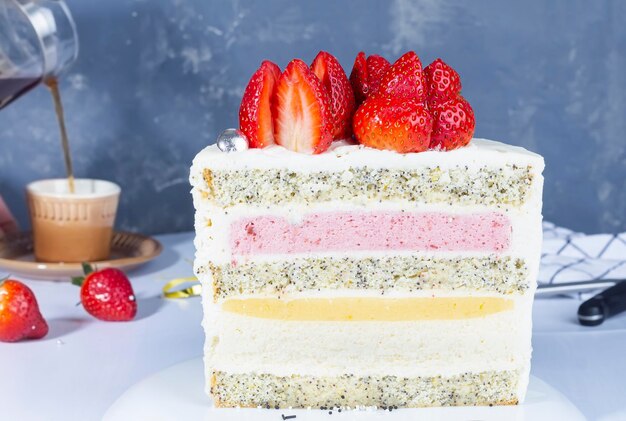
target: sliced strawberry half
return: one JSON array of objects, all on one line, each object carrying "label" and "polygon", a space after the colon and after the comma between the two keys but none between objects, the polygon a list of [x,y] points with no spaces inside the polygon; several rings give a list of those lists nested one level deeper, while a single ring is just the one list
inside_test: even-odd
[{"label": "sliced strawberry half", "polygon": [[327,52],[321,50],[312,63],[311,68],[313,72],[321,81],[329,96],[331,102],[330,105],[333,123],[332,132],[333,139],[345,139],[351,137],[352,133],[352,117],[355,107],[355,102],[353,90],[344,70],[336,58]]},{"label": "sliced strawberry half", "polygon": [[240,130],[245,134],[249,141],[250,147],[255,148],[261,148],[275,143],[274,137],[273,122],[271,111],[271,99],[274,93],[276,83],[281,75],[280,69],[276,64],[266,60],[252,76],[244,92],[239,112],[239,118]]},{"label": "sliced strawberry half", "polygon": [[375,94],[378,90],[382,78],[384,74],[389,68],[390,64],[384,57],[377,55],[371,55],[366,58],[365,52],[359,52],[355,60],[350,76],[350,80],[354,93],[357,106],[359,105],[369,97]]},{"label": "sliced strawberry half", "polygon": [[358,141],[362,144],[373,148],[393,150],[402,153],[425,151],[429,147],[432,128],[432,117],[426,108],[424,104],[414,99],[408,99],[377,95],[366,100],[359,108],[355,114],[353,124],[354,133]]},{"label": "sliced strawberry half", "polygon": [[427,96],[425,80],[421,62],[415,52],[409,51],[399,58],[388,70],[384,75],[380,83],[378,94],[391,96],[401,98],[413,99],[419,102],[424,102]]},{"label": "sliced strawberry half", "polygon": [[329,97],[320,80],[302,60],[296,59],[290,62],[278,81],[275,94],[272,103],[272,112],[274,120],[275,142],[293,151],[311,154],[318,154],[327,150],[332,141],[332,131],[333,123]]},{"label": "sliced strawberry half", "polygon": [[460,94],[462,88],[459,74],[441,59],[439,57],[424,69],[424,73],[427,86],[429,106],[434,106],[435,103],[441,103],[455,97]]},{"label": "sliced strawberry half", "polygon": [[364,52],[359,52],[356,57],[349,79],[351,83],[355,97],[355,101],[357,106],[361,104],[366,99],[369,92],[367,65],[367,60]]},{"label": "sliced strawberry half", "polygon": [[433,129],[431,137],[430,148],[436,149],[449,150],[459,148],[468,144],[473,136],[475,128],[475,118],[473,110],[468,101],[460,95],[441,103],[435,103],[430,110],[434,118]]}]

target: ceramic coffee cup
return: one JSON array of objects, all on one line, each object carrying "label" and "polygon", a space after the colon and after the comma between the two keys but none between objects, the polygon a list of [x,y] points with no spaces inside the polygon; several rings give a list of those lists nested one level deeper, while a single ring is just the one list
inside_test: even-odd
[{"label": "ceramic coffee cup", "polygon": [[118,185],[109,181],[90,179],[75,179],[75,193],[69,193],[68,179],[50,179],[31,182],[26,189],[33,233],[35,257],[37,261],[48,262],[91,262],[108,259],[110,251],[114,223],[121,189]]}]

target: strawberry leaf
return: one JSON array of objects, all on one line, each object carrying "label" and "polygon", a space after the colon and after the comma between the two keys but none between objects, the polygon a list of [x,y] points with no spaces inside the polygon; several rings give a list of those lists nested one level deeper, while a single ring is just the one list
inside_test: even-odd
[{"label": "strawberry leaf", "polygon": [[71,279],[71,283],[74,285],[81,287],[86,277],[80,276],[77,277],[72,277]]},{"label": "strawberry leaf", "polygon": [[85,277],[94,271],[93,268],[90,263],[86,262],[82,262],[82,266]]}]

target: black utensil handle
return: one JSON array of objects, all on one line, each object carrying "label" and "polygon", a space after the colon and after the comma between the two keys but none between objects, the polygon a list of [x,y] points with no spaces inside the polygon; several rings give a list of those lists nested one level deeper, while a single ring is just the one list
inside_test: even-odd
[{"label": "black utensil handle", "polygon": [[622,280],[615,285],[607,289],[581,304],[578,310],[578,318],[581,325],[590,326],[595,326],[600,324],[606,319],[622,312],[626,310],[626,280]]}]

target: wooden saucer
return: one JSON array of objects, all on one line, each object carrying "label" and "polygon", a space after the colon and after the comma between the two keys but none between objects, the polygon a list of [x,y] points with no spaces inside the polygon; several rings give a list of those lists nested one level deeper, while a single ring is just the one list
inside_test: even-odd
[{"label": "wooden saucer", "polygon": [[[70,281],[71,276],[78,276],[83,273],[81,263],[52,263],[35,261],[33,253],[33,241],[31,232],[24,232],[0,240],[0,273],[5,272],[10,275],[28,279]],[[111,255],[108,260],[94,262],[90,262],[99,269],[110,267],[115,267],[126,271],[146,263],[159,255],[162,250],[162,245],[154,238],[135,233],[123,232],[114,232],[112,242]]]}]

